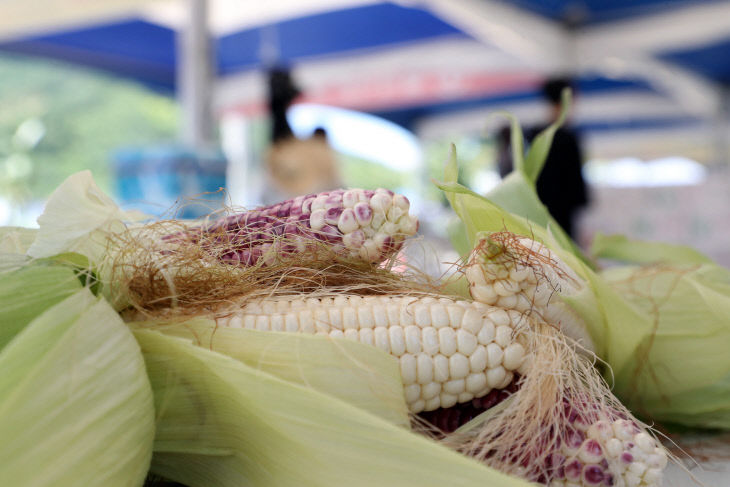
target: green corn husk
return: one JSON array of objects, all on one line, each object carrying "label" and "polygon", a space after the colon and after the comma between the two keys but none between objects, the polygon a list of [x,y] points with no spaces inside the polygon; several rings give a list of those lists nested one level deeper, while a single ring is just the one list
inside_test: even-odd
[{"label": "green corn husk", "polygon": [[[622,237],[598,237],[593,249],[594,257],[617,259],[638,263],[663,262],[665,267],[620,268],[598,273],[594,265],[579,251],[549,215],[537,198],[534,183],[547,151],[545,146],[534,144],[524,160],[520,151],[521,143],[515,143],[515,170],[493,192],[483,197],[456,183],[457,168],[455,154],[447,165],[444,183],[437,183],[446,193],[455,211],[464,223],[471,244],[493,232],[507,231],[537,240],[549,248],[583,280],[585,286],[578,295],[567,297],[557,291],[551,299],[565,302],[580,315],[588,332],[597,346],[595,352],[607,364],[606,377],[618,397],[638,414],[649,420],[705,428],[730,428],[730,356],[727,352],[730,341],[730,289],[727,285],[727,271],[693,249],[673,245],[630,241]],[[513,124],[513,136],[521,142],[521,134]],[[548,132],[543,140],[551,138]]]},{"label": "green corn husk", "polygon": [[[0,350],[19,332],[31,321],[44,311],[67,298],[81,289],[81,282],[75,272],[69,268],[61,266],[27,265],[19,269],[5,272],[0,271]],[[7,258],[2,260],[7,263]]]},{"label": "green corn husk", "polygon": [[187,339],[204,348],[233,358],[255,369],[261,370],[292,383],[301,385],[333,396],[400,426],[409,427],[410,422],[397,360],[380,349],[349,340],[335,340],[328,337],[282,332],[270,332],[217,326],[214,320],[197,318],[182,323],[166,324],[152,321],[131,323],[132,328],[151,328],[168,335]]},{"label": "green corn husk", "polygon": [[[139,348],[130,331],[106,302],[93,296],[88,289],[83,288],[42,312],[15,334],[0,352],[0,459],[0,485],[17,486],[140,486],[149,468],[154,432],[154,412],[151,388]],[[2,327],[18,325],[5,320]],[[18,315],[24,320],[27,315],[23,309]],[[27,275],[13,277],[23,282]]]},{"label": "green corn husk", "polygon": [[285,380],[226,356],[195,345],[188,340],[163,334],[153,330],[137,329],[135,334],[142,348],[154,390],[158,421],[152,472],[192,487],[215,486],[339,486],[344,483],[354,486],[389,485],[474,485],[527,486],[526,482],[495,471],[338,398],[303,385]]}]

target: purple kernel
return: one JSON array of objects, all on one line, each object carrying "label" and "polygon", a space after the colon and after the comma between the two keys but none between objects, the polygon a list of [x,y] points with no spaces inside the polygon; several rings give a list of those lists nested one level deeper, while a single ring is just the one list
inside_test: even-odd
[{"label": "purple kernel", "polygon": [[334,225],[338,223],[339,218],[343,211],[343,207],[332,207],[327,209],[325,213],[325,222]]},{"label": "purple kernel", "polygon": [[620,458],[621,458],[622,462],[623,462],[628,464],[633,462],[634,458],[632,454],[627,452],[623,452]]},{"label": "purple kernel", "polygon": [[276,215],[281,218],[288,216],[292,207],[292,203],[291,202],[282,203]]},{"label": "purple kernel", "polygon": [[372,210],[367,203],[360,202],[355,205],[353,209],[354,209],[355,215],[360,225],[365,225],[369,224],[372,218]]},{"label": "purple kernel", "polygon": [[332,206],[337,206],[341,205],[342,201],[342,193],[337,193],[333,192],[326,198],[325,203],[325,207]]},{"label": "purple kernel", "polygon": [[602,456],[603,452],[601,447],[599,443],[595,440],[591,439],[591,440],[586,441],[583,447],[586,451],[592,455],[597,456]]},{"label": "purple kernel", "polygon": [[614,478],[612,474],[610,473],[606,473],[604,479],[604,485],[607,487],[612,487],[614,484]]},{"label": "purple kernel", "polygon": [[604,473],[601,468],[596,465],[589,465],[584,468],[583,473],[583,478],[586,483],[596,485],[600,484],[604,479]]},{"label": "purple kernel", "polygon": [[319,232],[324,239],[330,241],[330,242],[335,241],[341,239],[342,235],[338,228],[331,225],[326,225],[321,228]]},{"label": "purple kernel", "polygon": [[575,480],[580,478],[583,467],[583,464],[578,460],[573,460],[565,466],[565,477],[569,479]]},{"label": "purple kernel", "polygon": [[303,214],[307,214],[311,213],[311,206],[313,199],[314,201],[314,196],[310,196],[306,198],[305,198],[301,206],[301,210]]},{"label": "purple kernel", "polygon": [[579,448],[582,444],[584,440],[584,436],[582,432],[571,428],[567,428],[567,431],[565,437],[565,441],[566,445],[570,448]]}]

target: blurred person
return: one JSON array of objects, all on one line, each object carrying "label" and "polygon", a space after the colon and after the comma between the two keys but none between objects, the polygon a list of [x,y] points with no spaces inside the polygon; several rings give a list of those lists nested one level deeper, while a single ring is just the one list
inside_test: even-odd
[{"label": "blurred person", "polygon": [[[572,128],[567,120],[556,132],[544,166],[536,183],[537,194],[552,216],[571,238],[576,239],[575,219],[578,211],[589,203],[588,189],[582,174],[583,156],[579,134]],[[549,105],[548,120],[544,123],[527,130],[525,134],[528,142],[532,142],[536,136],[551,124],[557,120],[561,109],[561,96],[563,89],[574,87],[568,78],[551,78],[542,85],[542,95]],[[510,126],[500,128],[496,136],[498,167],[501,176],[505,177],[513,169],[510,145]]]},{"label": "blurred person", "polygon": [[319,126],[309,139],[299,139],[295,137],[286,117],[287,110],[292,103],[301,93],[288,70],[278,68],[269,72],[269,108],[272,119],[271,136],[271,144],[266,156],[267,173],[272,191],[266,191],[265,196],[266,202],[278,201],[300,195],[318,192],[337,188],[341,186],[336,156],[329,144],[325,130]]}]

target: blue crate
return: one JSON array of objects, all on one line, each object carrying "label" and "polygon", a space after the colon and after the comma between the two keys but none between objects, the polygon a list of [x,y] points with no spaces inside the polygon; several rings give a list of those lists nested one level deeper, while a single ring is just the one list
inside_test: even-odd
[{"label": "blue crate", "polygon": [[178,218],[199,218],[221,207],[224,202],[225,194],[220,189],[226,187],[226,160],[220,152],[197,153],[181,147],[173,146],[161,146],[159,147],[133,148],[121,149],[114,154],[113,163],[116,180],[116,196],[121,205],[128,209],[136,209],[155,216],[174,216]]}]

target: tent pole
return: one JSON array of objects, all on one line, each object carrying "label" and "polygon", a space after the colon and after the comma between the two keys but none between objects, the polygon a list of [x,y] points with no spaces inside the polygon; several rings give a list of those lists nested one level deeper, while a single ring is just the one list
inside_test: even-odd
[{"label": "tent pole", "polygon": [[208,148],[213,144],[212,99],[212,45],[208,31],[207,0],[185,0],[186,21],[177,38],[177,84],[178,98],[181,108],[180,140],[189,148],[197,150]]}]

